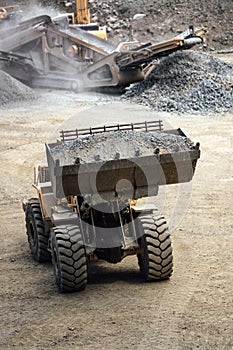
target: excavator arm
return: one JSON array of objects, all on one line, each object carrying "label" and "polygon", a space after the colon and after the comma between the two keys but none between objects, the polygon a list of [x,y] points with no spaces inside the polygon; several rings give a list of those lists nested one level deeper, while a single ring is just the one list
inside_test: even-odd
[{"label": "excavator arm", "polygon": [[77,24],[90,24],[90,11],[88,7],[88,0],[76,0],[76,20]]}]

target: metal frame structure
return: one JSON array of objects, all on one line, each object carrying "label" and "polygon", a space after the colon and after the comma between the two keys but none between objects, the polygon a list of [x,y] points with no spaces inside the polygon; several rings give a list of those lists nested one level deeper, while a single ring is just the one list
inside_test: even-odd
[{"label": "metal frame structure", "polygon": [[0,29],[0,68],[16,78],[34,87],[45,87],[77,90],[99,88],[126,87],[133,83],[146,79],[149,74],[156,66],[160,58],[176,51],[190,48],[203,42],[205,31],[201,29],[192,29],[173,39],[157,44],[148,43],[143,45],[138,43],[121,43],[117,46],[93,34],[92,31],[84,30],[82,26],[69,24],[66,15],[55,19],[45,15],[33,18],[18,24],[13,24],[6,28]]}]

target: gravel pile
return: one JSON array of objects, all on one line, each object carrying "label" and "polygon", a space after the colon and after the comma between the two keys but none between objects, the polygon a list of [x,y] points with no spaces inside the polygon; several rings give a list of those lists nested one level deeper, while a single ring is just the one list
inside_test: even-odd
[{"label": "gravel pile", "polygon": [[162,59],[155,70],[146,81],[132,85],[123,97],[123,99],[152,107],[153,110],[183,113],[196,113],[225,112],[233,109],[233,66],[222,61],[210,55],[194,51],[178,52]]},{"label": "gravel pile", "polygon": [[0,106],[4,106],[6,104],[10,102],[18,102],[22,101],[35,99],[35,94],[32,89],[23,84],[6,73],[0,70]]},{"label": "gravel pile", "polygon": [[81,137],[73,141],[69,141],[58,145],[51,150],[54,160],[59,159],[60,161],[60,165],[76,164],[80,163],[83,164],[88,163],[130,158],[152,155],[156,153],[171,153],[193,149],[194,145],[188,138],[173,134],[127,131],[117,131],[115,132],[111,132],[95,134]]}]

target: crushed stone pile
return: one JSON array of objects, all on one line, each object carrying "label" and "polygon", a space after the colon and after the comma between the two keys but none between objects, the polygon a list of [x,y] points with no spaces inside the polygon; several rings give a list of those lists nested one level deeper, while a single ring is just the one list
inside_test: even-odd
[{"label": "crushed stone pile", "polygon": [[54,160],[59,160],[61,165],[68,165],[80,163],[81,164],[121,159],[125,159],[143,156],[148,156],[159,152],[162,153],[171,153],[190,150],[194,148],[194,144],[187,138],[179,135],[155,132],[123,131],[115,131],[96,134],[80,137],[73,141],[68,141],[51,148],[51,152]]},{"label": "crushed stone pile", "polygon": [[131,86],[122,98],[140,104],[152,107],[154,110],[171,112],[186,113],[208,113],[225,112],[233,109],[233,65],[228,64],[210,55],[204,53],[190,50],[192,51],[178,52],[162,59],[154,71],[147,80],[135,84]]},{"label": "crushed stone pile", "polygon": [[0,106],[3,106],[11,102],[18,102],[27,100],[29,101],[35,99],[35,94],[32,89],[23,84],[6,73],[0,70]]}]

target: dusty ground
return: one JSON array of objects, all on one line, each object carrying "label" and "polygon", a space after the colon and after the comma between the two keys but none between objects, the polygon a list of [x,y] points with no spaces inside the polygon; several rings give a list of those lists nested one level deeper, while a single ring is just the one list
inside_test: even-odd
[{"label": "dusty ground", "polygon": [[[12,105],[0,110],[0,162],[1,166],[0,179],[0,235],[1,239],[0,252],[0,349],[38,349],[56,349],[60,350],[71,349],[139,349],[186,349],[233,349],[233,234],[232,206],[233,202],[233,114],[201,116],[179,116],[170,114],[151,112],[141,107],[133,105],[123,105],[101,95],[76,95],[65,92],[40,93],[39,99],[31,104]],[[194,141],[200,141],[202,152],[191,187],[167,187],[164,208],[171,226],[174,251],[174,275],[170,280],[162,283],[144,283],[139,276],[136,258],[132,257],[128,258],[120,264],[114,265],[101,263],[93,266],[89,278],[89,284],[84,292],[67,295],[60,295],[55,288],[52,265],[41,265],[34,262],[30,255],[24,228],[24,214],[21,207],[22,200],[35,194],[31,186],[33,179],[33,167],[44,160],[44,142],[58,138],[58,131],[68,125],[89,126],[101,125],[106,122],[139,121],[161,119],[174,128],[180,127]],[[182,201],[177,203],[181,193]]]}]

